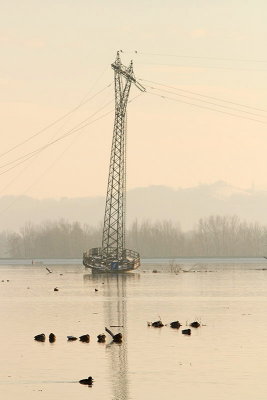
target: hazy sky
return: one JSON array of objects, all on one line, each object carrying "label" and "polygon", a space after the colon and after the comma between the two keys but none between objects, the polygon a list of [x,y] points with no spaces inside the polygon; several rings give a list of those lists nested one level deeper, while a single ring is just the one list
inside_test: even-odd
[{"label": "hazy sky", "polygon": [[[240,187],[267,187],[267,59],[266,50],[267,28],[267,3],[263,0],[152,0],[119,1],[67,0],[14,0],[0,2],[0,44],[1,54],[0,77],[0,123],[1,129],[0,174],[15,165],[10,163],[17,159],[17,167],[1,175],[0,195],[12,194],[39,197],[86,196],[103,195],[106,190],[109,157],[113,126],[113,73],[110,67],[118,50],[122,50],[121,59],[127,65],[132,58],[136,75],[149,92],[136,97],[140,92],[133,86],[130,98],[135,98],[128,108],[128,188],[158,184],[176,187],[183,187],[223,180]],[[91,124],[46,149],[25,163],[23,156],[62,136],[88,117]],[[85,104],[69,116],[14,150],[2,156],[4,152],[24,141],[86,100]],[[173,93],[174,89],[157,85],[162,84],[184,90]],[[151,93],[172,97],[174,101]],[[194,92],[208,97],[199,96],[188,92]],[[161,92],[151,87],[161,87]]]}]

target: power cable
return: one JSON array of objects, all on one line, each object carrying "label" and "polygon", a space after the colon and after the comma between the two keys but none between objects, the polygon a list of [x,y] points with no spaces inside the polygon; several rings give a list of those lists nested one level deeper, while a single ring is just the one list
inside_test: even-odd
[{"label": "power cable", "polygon": [[244,68],[228,67],[221,66],[203,65],[196,64],[194,65],[190,64],[192,65],[184,64],[186,65],[180,64],[174,64],[159,62],[160,63],[151,62],[147,63],[143,62],[138,62],[135,64],[145,65],[149,65],[164,66],[180,68],[202,69],[212,69],[237,71],[241,71],[260,72],[266,72],[267,70],[267,69]]},{"label": "power cable", "polygon": [[82,99],[80,103],[81,104],[82,104],[86,101],[88,96],[91,92],[95,86],[98,81],[100,80],[110,67],[109,65],[107,66],[102,70],[100,74],[97,78],[92,85],[89,90]]},{"label": "power cable", "polygon": [[0,175],[2,175],[6,173],[20,165],[25,162],[29,159],[35,156],[43,151],[47,148],[56,143],[77,132],[82,129],[103,118],[107,115],[114,111],[114,108],[106,113],[95,119],[77,128],[73,129],[67,133],[58,138],[51,142],[39,148],[28,154],[30,156],[26,159],[21,161],[4,171],[0,173]]},{"label": "power cable", "polygon": [[[47,148],[73,134],[104,117],[114,111],[114,109],[111,110],[99,117],[87,123],[84,123],[87,121],[110,104],[110,103],[114,101],[112,100],[99,109],[93,114],[89,117],[84,120],[75,127],[63,135],[56,139],[44,145],[29,153],[1,166],[0,167],[1,168],[3,168],[18,161],[16,164],[5,170],[0,173],[0,176],[10,171],[32,158],[39,154]],[[139,93],[138,95],[128,101],[130,103],[140,96],[143,93]]]},{"label": "power cable", "polygon": [[70,130],[65,133],[58,138],[50,142],[49,142],[45,145],[41,146],[38,148],[24,155],[19,157],[12,161],[10,161],[4,164],[0,165],[0,169],[13,164],[18,161],[22,160],[18,165],[27,160],[33,156],[37,153],[41,152],[44,149],[57,142],[58,141],[63,139],[68,136],[72,134],[73,130],[75,133],[78,127],[89,120],[94,116],[101,111],[111,103],[114,101],[112,100],[111,100],[95,112],[75,126]]},{"label": "power cable", "polygon": [[29,137],[23,141],[19,143],[3,153],[0,154],[0,158],[7,154],[19,147],[28,142],[32,139],[36,137],[67,117],[76,111],[85,104],[87,103],[105,90],[112,85],[110,84],[105,87],[96,93],[88,99],[82,102],[71,110],[42,129]]},{"label": "power cable", "polygon": [[[69,148],[72,146],[73,142],[73,140],[69,146],[65,149],[64,150],[54,162],[42,173],[41,177],[39,177],[20,195],[25,195],[34,185],[40,181],[45,174],[56,164]],[[11,207],[18,201],[19,201],[20,197],[16,197],[9,205],[0,211],[0,215],[1,215],[5,212]],[[112,110],[101,116],[90,123],[91,124],[104,117],[112,112],[114,112],[114,109],[112,109]],[[143,92],[140,93],[131,99],[130,99],[128,103],[130,103],[137,99],[137,98],[143,94]],[[18,176],[15,178],[16,179]],[[14,179],[12,182],[13,183]]]},{"label": "power cable", "polygon": [[267,110],[259,108],[246,105],[242,103],[235,102],[223,99],[216,97],[205,95],[202,94],[198,92],[190,91],[172,86],[157,82],[139,78],[139,80],[146,82],[151,83],[173,89],[187,93],[188,93],[215,100],[235,105],[241,106],[245,108],[251,109],[264,112],[267,113]]},{"label": "power cable", "polygon": [[208,109],[208,110],[216,112],[221,113],[235,117],[253,121],[256,122],[262,123],[263,124],[267,124],[267,122],[248,117],[243,116],[231,113],[225,111],[219,110],[209,107],[193,103],[187,102],[162,95],[147,91],[146,93],[163,98],[164,99],[168,99],[173,101],[182,103],[190,105],[196,107],[204,109]]},{"label": "power cable", "polygon": [[224,108],[243,113],[252,115],[263,118],[267,118],[267,116],[265,116],[251,112],[228,106],[224,105],[205,100],[199,99],[185,95],[176,93],[174,92],[163,89],[159,89],[151,86],[148,86],[149,88],[153,90],[157,90],[161,92],[167,93],[182,97],[187,98],[193,100],[199,101],[208,104],[215,105],[215,106]]},{"label": "power cable", "polygon": [[128,54],[132,54],[148,56],[170,57],[176,58],[201,59],[225,61],[246,62],[267,63],[267,59],[241,59],[243,58],[219,57],[203,56],[185,55],[171,54],[155,53],[141,52],[136,50],[132,51],[127,51],[121,50],[122,53]]}]

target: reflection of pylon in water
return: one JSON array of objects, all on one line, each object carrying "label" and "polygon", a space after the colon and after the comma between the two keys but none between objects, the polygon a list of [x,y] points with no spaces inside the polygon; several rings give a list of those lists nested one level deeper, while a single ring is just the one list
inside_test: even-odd
[{"label": "reflection of pylon in water", "polygon": [[115,89],[115,117],[111,152],[109,172],[105,211],[102,241],[102,247],[90,249],[89,252],[84,253],[83,262],[86,267],[92,268],[93,271],[108,272],[112,271],[117,272],[130,270],[138,268],[140,264],[140,258],[139,253],[125,248],[125,223],[126,189],[126,118],[127,105],[132,82],[142,91],[146,89],[137,82],[134,76],[132,61],[128,67],[122,65],[118,51],[115,62],[111,65],[114,71]]},{"label": "reflection of pylon in water", "polygon": [[129,369],[128,364],[128,318],[127,303],[128,299],[127,290],[130,283],[137,282],[140,278],[139,272],[132,274],[83,274],[84,283],[89,287],[101,285],[102,286],[103,304],[103,310],[104,326],[108,326],[113,333],[122,333],[122,344],[117,344],[113,343],[111,336],[107,335],[106,341],[107,345],[106,348],[107,360],[109,364],[109,368],[107,370],[109,382],[112,382],[111,388],[114,399],[126,400],[130,398],[129,389],[130,391],[128,373]]}]

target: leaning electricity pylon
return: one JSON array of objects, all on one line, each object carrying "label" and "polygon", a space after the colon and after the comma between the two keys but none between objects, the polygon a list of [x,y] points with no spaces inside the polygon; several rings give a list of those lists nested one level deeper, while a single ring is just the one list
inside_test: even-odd
[{"label": "leaning electricity pylon", "polygon": [[127,106],[131,85],[133,82],[138,89],[144,92],[145,88],[135,79],[132,61],[127,68],[121,62],[119,51],[117,55],[115,62],[111,65],[114,71],[115,91],[115,117],[109,171],[104,220],[103,234],[102,239],[102,247],[91,249],[83,255],[83,264],[94,271],[105,272],[122,272],[138,268],[140,264],[140,258],[139,253],[125,248],[126,189],[126,144],[127,122]]}]

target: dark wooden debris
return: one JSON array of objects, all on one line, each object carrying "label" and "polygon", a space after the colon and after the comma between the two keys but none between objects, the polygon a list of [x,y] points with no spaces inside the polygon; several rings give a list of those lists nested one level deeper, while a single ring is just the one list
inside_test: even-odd
[{"label": "dark wooden debris", "polygon": [[99,343],[104,343],[106,340],[106,335],[104,334],[99,334],[97,337]]},{"label": "dark wooden debris", "polygon": [[164,326],[164,325],[161,320],[157,320],[159,321],[156,321],[151,324],[153,327],[160,328]]},{"label": "dark wooden debris", "polygon": [[182,326],[179,321],[174,321],[170,323],[171,328],[178,329]]},{"label": "dark wooden debris", "polygon": [[50,343],[54,343],[56,341],[56,337],[55,334],[51,333],[49,335],[49,341]]},{"label": "dark wooden debris", "polygon": [[34,336],[34,340],[42,342],[46,341],[45,340],[45,334],[43,333],[41,334],[37,334],[39,335]]},{"label": "dark wooden debris", "polygon": [[121,333],[115,334],[112,333],[109,329],[105,327],[105,329],[112,337],[114,342],[119,343],[123,342],[122,341],[122,335]]},{"label": "dark wooden debris", "polygon": [[76,341],[77,339],[77,337],[71,336],[67,336],[68,341]]},{"label": "dark wooden debris", "polygon": [[196,328],[200,327],[200,323],[197,321],[193,321],[195,322],[190,323],[190,326]]},{"label": "dark wooden debris", "polygon": [[191,329],[184,329],[183,331],[182,329],[182,334],[187,335],[191,335]]},{"label": "dark wooden debris", "polygon": [[56,287],[55,286],[54,291],[58,291],[60,290]]},{"label": "dark wooden debris", "polygon": [[83,335],[79,337],[80,341],[87,343],[89,343],[90,339],[90,338],[89,334],[84,334],[86,335]]}]

